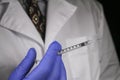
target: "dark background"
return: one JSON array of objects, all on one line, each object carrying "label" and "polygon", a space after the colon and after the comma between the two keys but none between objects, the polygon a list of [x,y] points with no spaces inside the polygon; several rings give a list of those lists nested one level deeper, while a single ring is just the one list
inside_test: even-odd
[{"label": "dark background", "polygon": [[103,6],[104,11],[106,19],[108,23],[110,31],[112,35],[112,36],[115,46],[119,59],[120,61],[120,46],[119,48],[120,44],[120,29],[119,31],[120,23],[120,3],[119,5],[120,2],[117,2],[120,0],[98,0]]}]

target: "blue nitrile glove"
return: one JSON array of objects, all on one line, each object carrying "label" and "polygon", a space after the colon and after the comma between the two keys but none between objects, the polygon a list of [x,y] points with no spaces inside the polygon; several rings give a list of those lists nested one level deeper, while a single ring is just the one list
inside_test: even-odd
[{"label": "blue nitrile glove", "polygon": [[36,56],[36,52],[34,48],[32,48],[29,50],[27,55],[23,60],[12,73],[9,78],[8,80],[67,80],[66,77],[66,73],[64,65],[61,58],[61,55],[58,55],[58,51],[62,50],[61,49],[61,47],[59,43],[55,41],[55,42],[52,43],[49,47],[45,55],[41,61],[40,61],[39,65],[28,74],[28,73],[32,67],[35,61]]}]

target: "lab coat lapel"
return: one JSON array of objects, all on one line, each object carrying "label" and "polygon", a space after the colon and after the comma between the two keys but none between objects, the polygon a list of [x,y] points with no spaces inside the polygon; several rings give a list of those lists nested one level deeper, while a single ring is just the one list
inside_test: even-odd
[{"label": "lab coat lapel", "polygon": [[2,17],[0,23],[0,25],[4,26],[3,27],[16,32],[21,34],[25,36],[30,38],[31,39],[35,41],[41,45],[44,46],[43,42],[39,34],[35,28],[35,27],[27,15],[22,7],[17,0],[15,1],[16,0],[12,1],[6,2],[3,3],[8,3],[8,7]]},{"label": "lab coat lapel", "polygon": [[45,51],[47,49],[49,44],[53,41],[54,41],[56,36],[64,25],[74,13],[75,12],[77,7],[68,2],[64,0],[47,0],[49,1],[48,4],[47,19],[47,25],[46,34],[46,38],[45,43],[46,41],[45,46]]}]

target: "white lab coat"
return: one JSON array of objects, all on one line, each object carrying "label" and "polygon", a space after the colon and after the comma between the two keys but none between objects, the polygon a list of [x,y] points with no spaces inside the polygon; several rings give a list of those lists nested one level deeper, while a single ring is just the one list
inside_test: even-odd
[{"label": "white lab coat", "polygon": [[56,40],[57,41],[61,44],[63,48],[65,48],[86,41],[90,40],[90,44],[86,46],[77,49],[66,53],[67,54],[63,54],[63,62],[64,62],[67,73],[67,80],[120,80],[119,75],[120,72],[118,58],[117,60],[116,54],[112,40],[109,32],[108,27],[105,21],[102,8],[100,4],[97,2],[93,0],[48,0],[47,21],[46,35],[45,44],[42,40],[39,34],[35,28],[33,24],[27,15],[22,7],[17,0],[1,0],[0,5],[0,80],[7,80],[8,77],[10,73],[20,62],[24,57],[29,49],[29,48],[33,47],[36,49],[37,53],[37,60],[41,60],[50,43]]}]

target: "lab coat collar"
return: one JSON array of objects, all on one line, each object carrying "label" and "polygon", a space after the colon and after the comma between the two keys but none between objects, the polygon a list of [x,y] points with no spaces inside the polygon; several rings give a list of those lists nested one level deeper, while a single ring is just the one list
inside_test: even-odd
[{"label": "lab coat collar", "polygon": [[75,12],[77,8],[76,6],[72,4],[65,0],[48,0],[48,6],[47,17],[47,21],[46,34],[46,38],[45,43],[46,41],[45,46],[45,51],[47,49],[49,44],[53,41],[55,41],[55,38],[61,29],[64,25],[70,18]]},{"label": "lab coat collar", "polygon": [[[44,47],[44,43],[39,34],[36,30],[35,27],[27,15],[22,7],[18,1],[19,0],[5,0],[4,3],[8,3],[8,7],[4,13],[1,20],[0,21],[0,25],[1,25],[6,28],[11,30],[22,34],[36,41],[41,45]],[[75,12],[77,8],[76,6],[72,4],[65,0],[48,0],[47,18],[46,30],[45,45],[45,51],[47,50],[48,46],[51,42],[55,40],[55,38],[61,29],[64,25],[70,18]]]},{"label": "lab coat collar", "polygon": [[16,1],[14,0],[9,0],[11,1],[6,2],[8,1],[1,3],[3,5],[8,4],[8,6],[3,14],[3,15],[0,21],[0,25],[4,26],[3,27],[12,31],[14,31],[30,38],[38,43],[42,46],[44,46],[43,42],[40,35],[39,34],[35,28],[34,24],[31,22],[30,18],[29,18],[20,4],[17,0]]}]

